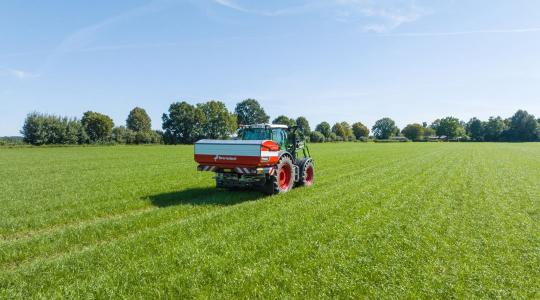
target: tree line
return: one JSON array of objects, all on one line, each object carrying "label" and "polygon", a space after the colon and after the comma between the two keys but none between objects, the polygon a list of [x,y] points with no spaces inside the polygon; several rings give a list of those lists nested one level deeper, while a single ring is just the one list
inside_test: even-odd
[{"label": "tree line", "polygon": [[113,120],[109,116],[97,112],[89,111],[85,112],[81,119],[64,117],[36,112],[30,113],[26,118],[21,132],[23,136],[24,142],[34,145],[43,145],[54,144],[58,145],[93,144],[119,143],[124,144],[138,144],[161,143],[162,139],[162,132],[151,130],[151,120],[145,110],[136,106],[129,114],[126,121],[126,126],[121,126],[115,127]]},{"label": "tree line", "polygon": [[[185,101],[172,103],[167,112],[162,115],[162,131],[152,130],[150,118],[144,109],[137,107],[130,111],[125,125],[115,127],[113,120],[105,114],[89,111],[84,113],[81,119],[56,116],[34,112],[27,116],[22,131],[25,142],[35,145],[54,144],[84,144],[107,143],[134,144],[162,143],[169,144],[190,144],[200,139],[226,139],[232,137],[239,126],[260,123],[270,123],[270,117],[256,99],[247,99],[237,104],[233,112],[229,111],[223,102],[213,100],[193,105]],[[272,124],[297,125],[312,142],[366,141],[370,139],[381,140],[405,140],[418,141],[441,140],[480,141],[540,141],[540,120],[523,110],[519,110],[511,118],[491,117],[485,121],[473,118],[466,122],[453,117],[447,117],[435,120],[430,125],[426,122],[409,124],[400,130],[391,118],[383,118],[376,121],[371,130],[361,122],[350,123],[343,121],[331,125],[327,122],[321,122],[312,130],[306,117],[302,116],[295,118],[281,115],[272,120]]]}]

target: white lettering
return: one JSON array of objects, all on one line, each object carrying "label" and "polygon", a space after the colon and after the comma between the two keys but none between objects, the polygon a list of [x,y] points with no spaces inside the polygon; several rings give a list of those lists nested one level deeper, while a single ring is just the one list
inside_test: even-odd
[{"label": "white lettering", "polygon": [[221,160],[232,161],[236,161],[237,159],[237,157],[231,156],[223,156],[217,155],[214,157],[214,161]]}]

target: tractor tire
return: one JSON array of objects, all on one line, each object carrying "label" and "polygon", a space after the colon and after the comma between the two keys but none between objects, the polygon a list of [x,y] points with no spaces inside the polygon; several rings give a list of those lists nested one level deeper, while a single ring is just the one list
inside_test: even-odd
[{"label": "tractor tire", "polygon": [[294,184],[294,166],[292,160],[287,156],[283,156],[278,163],[275,168],[275,173],[272,175],[270,175],[264,187],[265,192],[270,195],[273,195],[288,192],[293,188]]},{"label": "tractor tire", "polygon": [[304,158],[299,161],[298,162],[299,171],[300,173],[298,185],[303,186],[309,186],[313,185],[315,177],[314,170],[314,164],[312,159],[308,158]]},{"label": "tractor tire", "polygon": [[224,183],[220,180],[217,179],[215,180],[216,184],[216,188],[220,189],[225,188],[225,187]]}]

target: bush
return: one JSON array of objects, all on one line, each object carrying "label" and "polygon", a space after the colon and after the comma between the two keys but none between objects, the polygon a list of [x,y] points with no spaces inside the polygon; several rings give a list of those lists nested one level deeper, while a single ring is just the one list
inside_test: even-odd
[{"label": "bush", "polygon": [[333,142],[337,141],[338,137],[334,132],[330,132],[332,133],[329,133],[329,138],[328,136],[327,141],[332,142]]},{"label": "bush", "polygon": [[159,131],[154,131],[150,130],[137,132],[129,129],[123,126],[115,127],[112,131],[112,139],[115,143],[122,144],[157,144],[162,143],[162,133]]},{"label": "bush", "polygon": [[87,137],[82,125],[78,120],[52,115],[43,114],[35,112],[28,115],[25,121],[21,132],[24,138],[24,142],[34,145],[59,144],[81,144],[87,142]]},{"label": "bush", "polygon": [[130,144],[134,143],[136,135],[134,131],[127,128],[123,126],[119,126],[121,127],[117,127],[113,128],[112,133],[112,139],[115,143],[122,144]]},{"label": "bush", "polygon": [[160,133],[156,131],[145,131],[143,132],[137,132],[135,135],[135,139],[134,143],[137,144],[158,144],[162,142],[162,137]]},{"label": "bush", "polygon": [[23,137],[15,136],[8,136],[4,137],[0,137],[0,146],[6,146],[19,145],[23,145],[25,144],[24,139]]},{"label": "bush", "polygon": [[312,131],[310,134],[310,141],[314,143],[321,143],[325,142],[325,138],[323,134],[320,132],[316,131]]}]

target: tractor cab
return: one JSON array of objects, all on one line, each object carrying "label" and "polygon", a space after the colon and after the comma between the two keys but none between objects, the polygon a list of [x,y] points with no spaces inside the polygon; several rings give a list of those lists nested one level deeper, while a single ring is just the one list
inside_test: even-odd
[{"label": "tractor cab", "polygon": [[238,135],[239,139],[244,140],[271,140],[277,143],[282,151],[286,151],[289,143],[289,127],[285,125],[267,124],[258,124],[256,125],[244,126],[240,128]]},{"label": "tractor cab", "polygon": [[[301,153],[301,157],[310,157],[309,150],[305,142],[305,138],[303,132],[296,126],[290,126],[278,124],[256,124],[252,125],[243,126],[239,129],[238,138],[242,140],[271,140],[275,142],[279,145],[281,151],[285,151],[291,153],[294,159],[298,159]],[[302,149],[302,153],[298,152]]]}]

